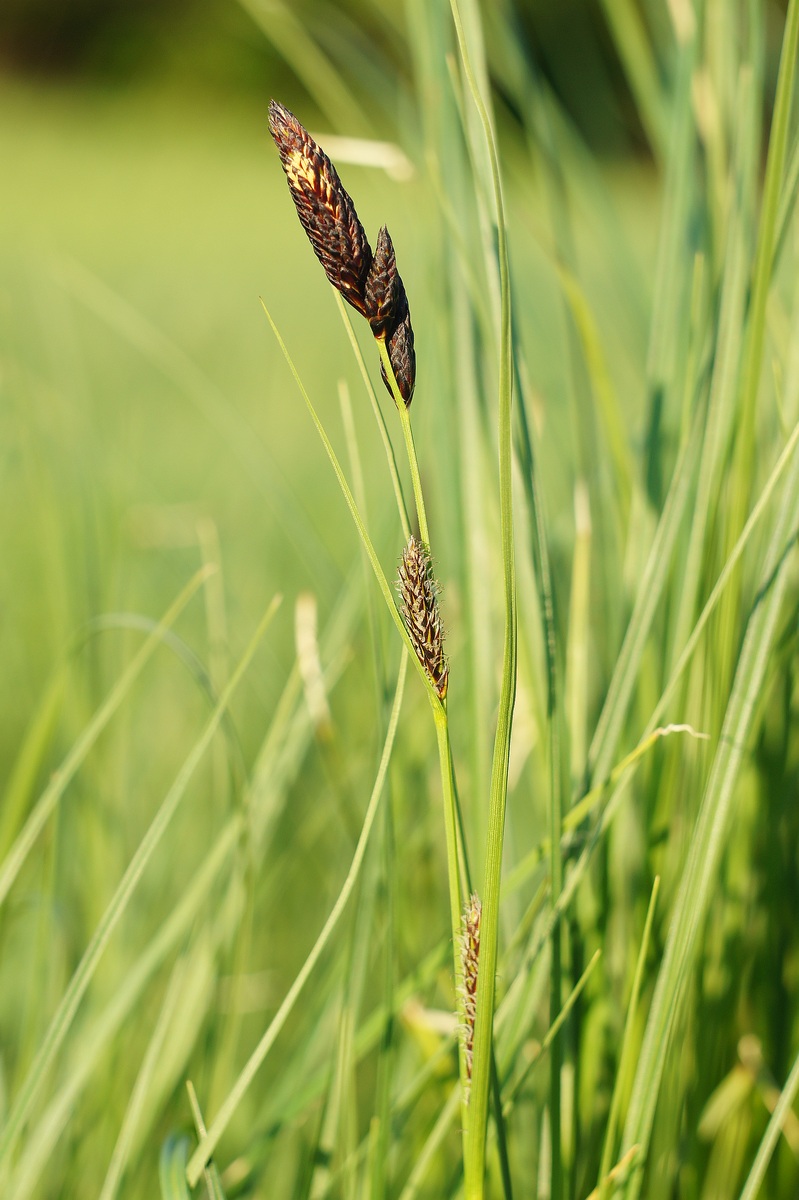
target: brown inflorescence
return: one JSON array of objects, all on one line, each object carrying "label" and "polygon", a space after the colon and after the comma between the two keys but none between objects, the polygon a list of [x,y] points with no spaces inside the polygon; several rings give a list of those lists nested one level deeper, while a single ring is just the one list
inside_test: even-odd
[{"label": "brown inflorescence", "polygon": [[371,248],[352,202],[330,160],[294,115],[282,105],[272,99],[269,106],[269,128],[277,147],[299,218],[330,282],[357,311],[366,316],[366,281],[372,262]]},{"label": "brown inflorescence", "polygon": [[[410,406],[415,386],[416,364],[414,337],[407,300],[403,292],[403,302],[396,325],[386,340],[389,357],[398,387],[406,407]],[[391,389],[381,360],[381,375],[389,391]]]},{"label": "brown inflorescence", "polygon": [[464,1018],[463,1038],[467,1080],[471,1082],[472,1072],[480,943],[481,903],[477,894],[472,894],[464,907],[462,923],[461,959]]},{"label": "brown inflorescence", "polygon": [[[401,397],[407,408],[413,396],[416,369],[414,339],[406,293],[397,269],[393,244],[386,228],[380,230],[374,256],[353,204],[329,158],[292,113],[273,99],[269,106],[269,128],[277,147],[299,218],[330,282],[355,309],[368,319],[374,336],[385,340],[389,358]],[[381,360],[381,374],[389,392],[393,393]]]},{"label": "brown inflorescence", "polygon": [[[366,298],[367,316],[375,338],[385,338],[392,368],[401,395],[407,408],[411,401],[415,383],[415,361],[414,340],[407,297],[402,280],[397,270],[394,247],[387,229],[384,225],[379,232],[373,261],[366,284]],[[390,393],[391,388],[381,361],[381,374]]]},{"label": "brown inflorescence", "polygon": [[399,568],[399,589],[402,615],[411,641],[418,659],[432,683],[441,701],[446,697],[449,669],[443,650],[443,633],[437,599],[438,587],[433,574],[429,553],[425,545],[412,536],[403,552]]},{"label": "brown inflorescence", "polygon": [[384,225],[379,231],[372,263],[366,282],[366,315],[375,338],[388,335],[396,324],[401,300],[405,300],[404,286],[397,270],[395,253],[392,241],[387,229]]}]

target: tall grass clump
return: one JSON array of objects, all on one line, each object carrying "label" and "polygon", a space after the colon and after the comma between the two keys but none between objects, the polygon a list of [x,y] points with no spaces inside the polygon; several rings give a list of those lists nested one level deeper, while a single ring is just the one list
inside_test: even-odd
[{"label": "tall grass clump", "polygon": [[[623,104],[633,144],[615,161],[600,158],[582,136],[511,5],[408,0],[402,14],[359,0],[360,33],[345,55],[338,18],[247,1],[244,8],[301,85],[291,106],[270,102],[269,218],[246,231],[275,264],[262,288],[268,358],[255,368],[257,403],[245,414],[243,366],[231,361],[231,399],[174,339],[81,264],[60,259],[56,274],[64,345],[73,328],[139,365],[141,389],[163,383],[212,434],[193,467],[181,416],[160,426],[168,480],[204,497],[222,479],[211,513],[159,502],[134,514],[147,539],[105,575],[114,539],[101,531],[91,558],[78,520],[42,482],[52,439],[47,429],[20,443],[36,525],[68,583],[44,592],[61,636],[8,766],[0,825],[0,1192],[16,1198],[57,1195],[423,1199],[793,1198],[799,1186],[799,933],[796,536],[799,529],[799,340],[796,333],[799,0],[772,9],[717,0],[601,4],[603,49],[619,75],[600,99]],[[22,395],[51,397],[18,347],[8,377]],[[285,188],[333,292],[332,306],[287,202]],[[94,583],[89,604],[72,577],[81,554]],[[142,544],[172,553],[168,571],[140,558]],[[91,401],[72,397],[72,417],[90,427]]]}]

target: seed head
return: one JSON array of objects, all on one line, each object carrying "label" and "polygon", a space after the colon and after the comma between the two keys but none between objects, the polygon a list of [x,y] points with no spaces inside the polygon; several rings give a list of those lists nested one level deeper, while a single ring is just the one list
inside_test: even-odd
[{"label": "seed head", "polygon": [[464,908],[462,921],[461,960],[465,1023],[463,1034],[467,1079],[471,1081],[472,1071],[480,943],[481,905],[479,898],[476,893],[471,895]]},{"label": "seed head", "polygon": [[[400,393],[407,407],[411,403],[415,382],[415,361],[414,340],[407,297],[402,280],[397,270],[394,248],[386,226],[379,231],[374,257],[366,285],[366,311],[375,338],[385,338],[392,367]],[[381,361],[381,375],[390,393],[391,388]]]},{"label": "seed head", "polygon": [[273,100],[269,104],[269,129],[277,147],[299,218],[330,282],[357,311],[366,316],[366,281],[372,262],[372,252],[352,202],[330,160],[294,115],[282,105]]},{"label": "seed head", "polygon": [[442,700],[446,697],[448,682],[448,666],[443,651],[443,635],[437,599],[438,586],[435,580],[428,550],[421,542],[412,536],[403,552],[399,568],[399,589],[402,613],[408,633],[418,659]]},{"label": "seed head", "polygon": [[397,323],[401,299],[407,305],[403,283],[397,271],[396,260],[393,244],[387,229],[384,225],[379,232],[372,263],[366,283],[366,313],[370,326],[375,337],[380,337],[390,333]]},{"label": "seed head", "polygon": [[[395,379],[407,409],[410,405],[415,387],[416,363],[414,337],[407,300],[403,289],[397,323],[386,339],[387,348]],[[381,375],[388,390],[393,395],[386,373],[381,360]]]}]

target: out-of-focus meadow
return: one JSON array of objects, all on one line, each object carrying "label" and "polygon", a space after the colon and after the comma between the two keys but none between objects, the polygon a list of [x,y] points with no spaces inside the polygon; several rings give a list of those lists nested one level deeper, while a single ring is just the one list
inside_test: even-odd
[{"label": "out-of-focus meadow", "polygon": [[[419,362],[413,419],[447,638],[453,751],[473,878],[481,880],[502,651],[502,599],[496,457],[498,287],[489,163],[446,2],[270,3],[72,6],[16,1],[0,19],[0,1195],[12,1197],[182,1197],[201,1126],[226,1113],[214,1164],[196,1186],[214,1196],[423,1198],[461,1195],[460,1136],[447,1102],[457,1077],[446,867],[434,730],[421,684],[411,671],[376,820],[349,904],[245,1090],[236,1082],[307,959],[349,871],[386,738],[401,651],[340,490],[260,301],[269,309],[349,476],[386,574],[393,580],[404,540],[367,391],[331,291],[298,223],[265,119],[270,95],[285,102],[330,152],[371,239],[387,224],[410,301]],[[799,1122],[785,1087],[796,1055],[799,890],[796,715],[795,426],[799,404],[794,197],[799,170],[793,82],[797,6],[713,0],[467,3],[460,5],[481,88],[494,101],[512,267],[520,656],[506,833],[495,1046],[505,1136],[489,1127],[488,1196],[518,1197],[586,1198],[612,1168],[603,1196],[793,1198],[799,1185]],[[355,330],[400,458],[401,443],[368,328]],[[562,810],[563,893],[552,890],[551,815]]]}]

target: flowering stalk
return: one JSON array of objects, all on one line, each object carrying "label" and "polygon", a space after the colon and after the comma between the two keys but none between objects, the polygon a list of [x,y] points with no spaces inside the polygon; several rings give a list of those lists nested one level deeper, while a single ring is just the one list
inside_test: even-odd
[{"label": "flowering stalk", "polygon": [[[379,231],[374,255],[350,197],[328,157],[289,110],[272,100],[269,110],[269,129],[276,144],[298,215],[330,283],[352,307],[368,320],[378,348],[383,381],[396,404],[405,441],[419,525],[420,540],[411,538],[406,546],[400,570],[402,624],[426,678],[435,723],[443,793],[455,979],[460,1023],[466,1020],[459,953],[462,908],[456,798],[446,702],[449,671],[443,651],[443,636],[437,602],[438,589],[431,568],[429,530],[409,412],[415,386],[416,364],[414,337],[407,297],[397,266],[393,243],[385,226]],[[459,1047],[463,1129],[466,1139],[468,1078],[464,1045]]]}]

